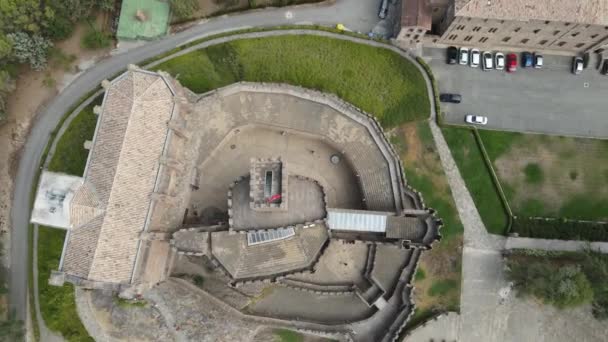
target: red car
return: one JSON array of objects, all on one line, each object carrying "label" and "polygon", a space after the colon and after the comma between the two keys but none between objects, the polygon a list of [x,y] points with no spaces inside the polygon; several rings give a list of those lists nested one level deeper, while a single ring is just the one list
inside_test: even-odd
[{"label": "red car", "polygon": [[512,53],[507,55],[507,66],[506,71],[512,73],[510,72],[515,72],[517,68],[517,55]]}]

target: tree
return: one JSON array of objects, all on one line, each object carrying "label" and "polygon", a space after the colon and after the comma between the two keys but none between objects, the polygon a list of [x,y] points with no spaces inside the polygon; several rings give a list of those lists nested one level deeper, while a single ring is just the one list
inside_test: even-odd
[{"label": "tree", "polygon": [[114,9],[115,1],[116,0],[98,0],[97,3],[98,8],[103,11],[110,11]]},{"label": "tree", "polygon": [[0,123],[6,118],[7,100],[7,95],[15,89],[15,82],[8,72],[4,70],[0,70]]},{"label": "tree", "polygon": [[47,22],[53,18],[54,12],[52,8],[48,6],[44,7],[40,5],[42,3],[38,0],[0,0],[0,31],[5,32],[13,32],[24,31],[32,33],[40,32],[43,27],[46,27]]},{"label": "tree", "polygon": [[29,63],[34,70],[41,70],[45,68],[47,61],[47,56],[48,50],[53,44],[47,39],[39,35],[30,35],[24,32],[19,32],[7,35],[8,38],[12,40],[13,44],[13,55],[19,63]]},{"label": "tree", "polygon": [[1,33],[0,34],[0,60],[3,59],[10,57],[12,52],[12,41],[5,35]]},{"label": "tree", "polygon": [[199,5],[198,0],[170,0],[171,8],[172,12],[174,16],[180,19],[184,19],[189,17],[195,12],[199,9]]}]

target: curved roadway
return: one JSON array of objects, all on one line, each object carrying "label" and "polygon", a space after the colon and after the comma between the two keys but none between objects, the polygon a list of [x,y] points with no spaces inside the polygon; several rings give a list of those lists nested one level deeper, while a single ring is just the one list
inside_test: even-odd
[{"label": "curved roadway", "polygon": [[46,108],[41,109],[22,151],[17,176],[15,182],[11,215],[12,219],[9,298],[11,309],[15,311],[18,319],[25,320],[26,316],[28,269],[28,226],[30,214],[30,193],[42,153],[52,132],[63,115],[86,94],[100,84],[102,80],[109,78],[125,69],[128,64],[138,63],[196,39],[215,34],[252,27],[264,27],[291,24],[316,24],[332,26],[339,22],[356,31],[369,32],[377,23],[376,13],[378,2],[362,0],[338,0],[331,4],[325,5],[309,5],[287,8],[276,8],[247,12],[238,15],[217,17],[201,23],[185,31],[172,35],[102,61],[82,74],[52,100]]}]

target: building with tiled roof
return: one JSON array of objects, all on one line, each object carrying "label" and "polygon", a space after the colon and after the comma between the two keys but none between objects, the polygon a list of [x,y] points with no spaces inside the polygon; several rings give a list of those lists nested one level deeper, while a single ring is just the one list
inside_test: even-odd
[{"label": "building with tiled roof", "polygon": [[[178,211],[180,206],[185,206],[185,200],[179,196],[185,189],[163,187],[168,178],[174,178],[173,184],[178,184],[181,175],[171,175],[166,160],[179,158],[180,154],[171,157],[171,144],[184,138],[178,127],[182,120],[178,101],[181,87],[162,74],[132,68],[111,82],[103,83],[106,90],[102,107],[95,110],[99,117],[81,184],[69,199],[66,224],[60,228],[68,230],[59,269],[68,280],[81,284],[136,284],[143,275],[137,273],[146,267],[147,255],[151,249],[163,250],[162,244],[149,236],[154,232],[163,233],[162,227],[152,227],[162,210],[152,210],[169,204],[172,210]],[[182,214],[173,217],[164,215],[162,219],[166,228],[180,224]],[[160,270],[154,279],[159,281],[165,277]]]},{"label": "building with tiled roof", "polygon": [[[575,53],[598,49],[608,43],[608,1],[604,0],[488,0],[403,0],[402,5],[402,25],[397,40],[410,46],[421,42],[424,35],[428,35],[427,39],[435,43],[485,48],[511,47],[534,50],[560,50]],[[432,24],[425,26],[424,32],[418,32],[421,27],[416,23],[425,22],[432,16]],[[428,11],[420,11],[421,4],[428,6]],[[416,41],[411,40],[416,35]]]}]

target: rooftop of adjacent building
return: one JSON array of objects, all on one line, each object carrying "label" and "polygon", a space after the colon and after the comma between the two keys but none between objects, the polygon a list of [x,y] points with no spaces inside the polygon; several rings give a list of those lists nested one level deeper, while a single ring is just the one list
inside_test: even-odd
[{"label": "rooftop of adjacent building", "polygon": [[538,20],[568,22],[584,24],[608,25],[608,0],[455,0],[455,12],[457,16],[486,18],[490,19],[511,20]]}]

